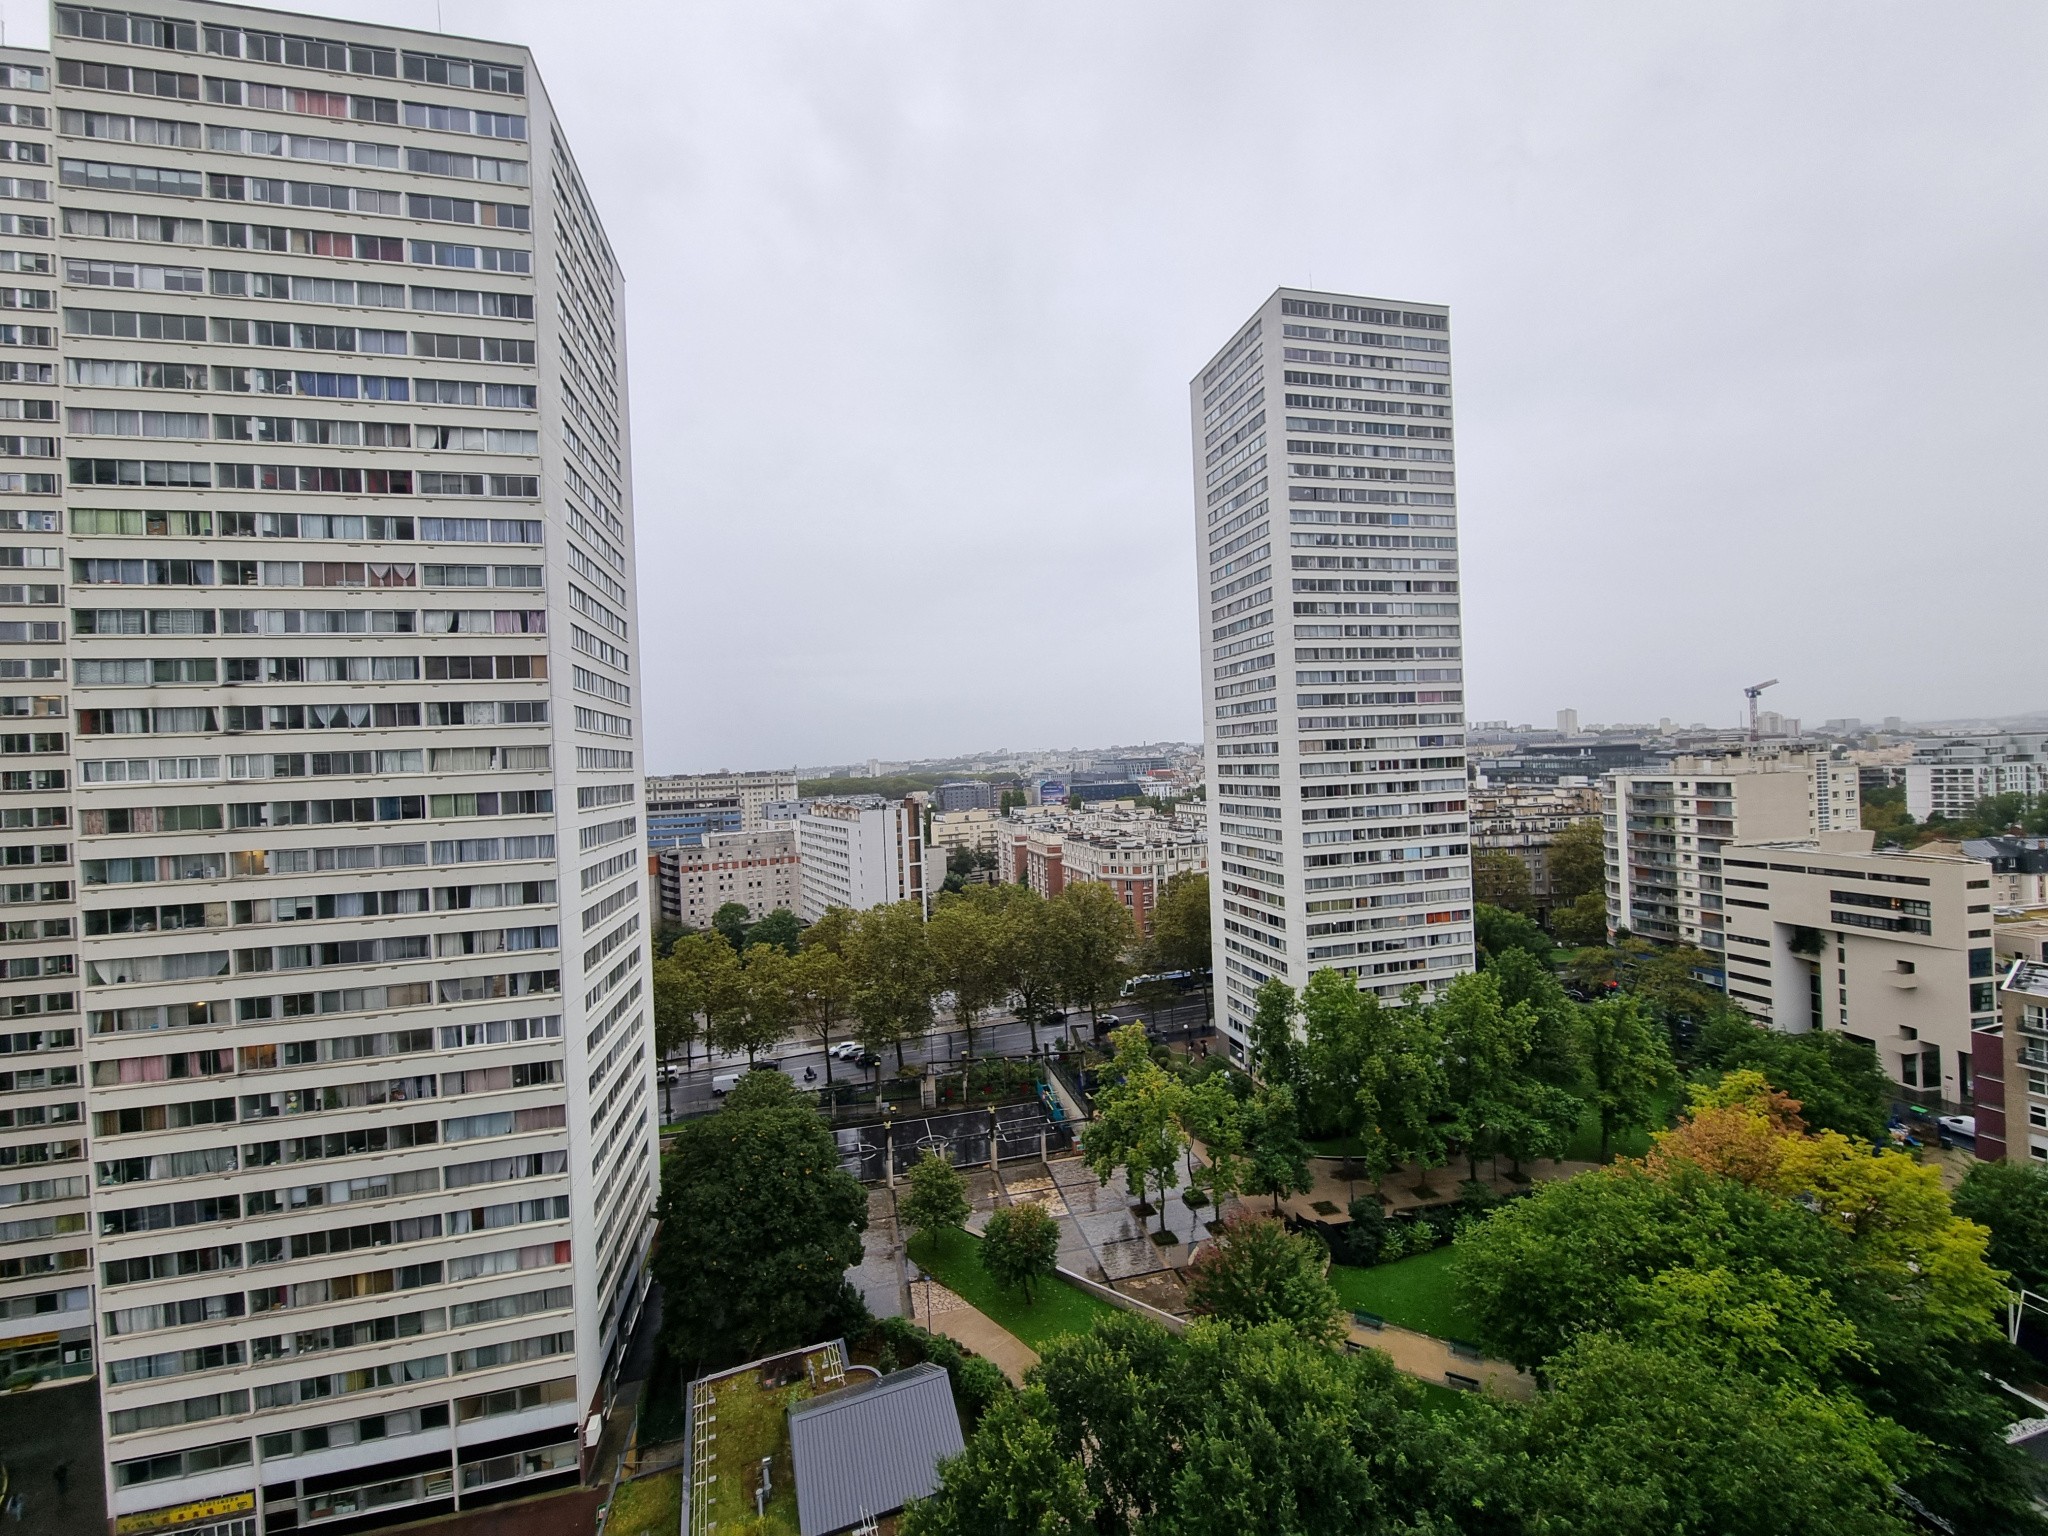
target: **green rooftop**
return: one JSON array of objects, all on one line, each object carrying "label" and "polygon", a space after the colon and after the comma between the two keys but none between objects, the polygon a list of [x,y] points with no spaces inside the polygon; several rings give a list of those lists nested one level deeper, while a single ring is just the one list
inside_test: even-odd
[{"label": "green rooftop", "polygon": [[[846,1353],[842,1340],[755,1362],[691,1383],[689,1406],[690,1473],[686,1536],[799,1536],[797,1500],[788,1426],[790,1405],[846,1384]],[[764,1457],[769,1465],[766,1501],[758,1500]]]}]

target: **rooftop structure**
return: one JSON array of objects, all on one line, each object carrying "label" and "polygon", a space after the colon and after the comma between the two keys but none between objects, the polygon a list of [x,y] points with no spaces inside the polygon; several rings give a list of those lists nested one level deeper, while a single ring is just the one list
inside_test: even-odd
[{"label": "rooftop structure", "polygon": [[925,1363],[793,1403],[787,1412],[801,1536],[831,1536],[864,1528],[901,1510],[911,1500],[929,1496],[939,1485],[938,1463],[963,1451],[964,1443],[947,1371],[936,1364]]}]

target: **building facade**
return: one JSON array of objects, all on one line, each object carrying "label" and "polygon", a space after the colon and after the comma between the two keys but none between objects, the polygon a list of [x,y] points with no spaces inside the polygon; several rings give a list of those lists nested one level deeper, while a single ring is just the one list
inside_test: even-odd
[{"label": "building facade", "polygon": [[1559,834],[1574,823],[1600,819],[1601,791],[1590,785],[1506,785],[1473,790],[1471,797],[1472,846],[1475,852],[1491,850],[1510,853],[1528,868],[1532,903],[1546,908],[1555,901],[1548,851]]},{"label": "building facade", "polygon": [[1989,867],[1979,860],[1949,855],[1872,851],[1873,833],[1835,832],[1812,838],[1735,842],[1720,854],[1726,905],[1726,991],[1757,1020],[1783,1032],[1838,1031],[1872,1045],[1885,1071],[1906,1095],[1930,1104],[1967,1106],[1973,1096],[1973,1031],[1997,1023]]},{"label": "building facade", "polygon": [[1281,288],[1244,323],[1189,384],[1204,696],[1205,774],[1211,801],[1212,906],[1222,1025],[1234,1054],[1244,1055],[1259,986],[1276,977],[1300,989],[1314,970],[1333,968],[1389,998],[1417,982],[1432,989],[1474,966],[1447,309]]},{"label": "building facade", "polygon": [[1089,880],[1107,885],[1131,912],[1139,935],[1149,933],[1151,914],[1167,882],[1178,874],[1208,870],[1208,847],[1203,833],[1146,810],[1075,811],[1050,809],[1013,816],[1002,823],[997,846],[998,879],[1027,885],[1049,900],[1071,883]]},{"label": "building facade", "polygon": [[996,790],[986,780],[957,780],[940,784],[931,796],[934,810],[945,812],[992,809],[996,804]]},{"label": "building facade", "polygon": [[1992,902],[1996,909],[2030,910],[2048,908],[2048,838],[2028,836],[1999,836],[1964,840],[1959,847],[1964,855],[1987,862],[1992,871]]},{"label": "building facade", "polygon": [[808,924],[834,906],[858,911],[903,900],[919,900],[927,907],[944,879],[945,858],[926,859],[920,806],[908,801],[890,801],[878,796],[824,797],[806,801],[795,826],[799,864],[798,916]]},{"label": "building facade", "polygon": [[1005,819],[992,809],[969,809],[954,811],[937,811],[929,819],[929,839],[932,847],[943,854],[958,849],[995,855],[1001,842]]},{"label": "building facade", "polygon": [[1963,735],[1916,742],[1905,766],[1906,807],[1919,822],[1937,816],[1954,820],[1967,816],[1980,798],[2009,793],[2037,796],[2048,791],[2048,732],[2004,732]]},{"label": "building facade", "polygon": [[796,772],[774,770],[758,772],[651,776],[647,778],[647,833],[650,847],[661,848],[699,843],[708,833],[754,831],[776,819],[775,809],[797,798]]},{"label": "building facade", "polygon": [[578,1475],[582,1436],[642,1298],[655,1180],[622,275],[530,58],[520,47],[177,0],[145,14],[57,5],[51,55],[5,54],[13,177],[0,198],[0,241],[25,325],[0,327],[0,410],[31,424],[9,451],[46,462],[0,475],[0,592],[0,666],[32,702],[6,752],[6,824],[48,829],[8,874],[8,956],[35,959],[37,987],[9,984],[0,1109],[61,1153],[7,1211],[57,1262],[0,1267],[0,1319],[56,1335],[60,1370],[85,1348],[102,1385],[109,1508],[120,1526],[236,1536],[335,1518],[412,1519]]},{"label": "building facade", "polygon": [[1690,944],[1718,957],[1725,948],[1721,850],[1738,839],[1795,838],[1817,834],[1814,771],[1809,757],[1759,754],[1677,758],[1666,768],[1651,772],[1616,772],[1602,781],[1602,820],[1605,837],[1608,926],[1652,941]]},{"label": "building facade", "polygon": [[731,901],[744,905],[755,921],[780,908],[796,912],[800,898],[799,861],[795,826],[765,826],[757,831],[708,833],[699,843],[662,848],[649,857],[658,892],[660,917],[700,930],[708,928],[717,910]]}]

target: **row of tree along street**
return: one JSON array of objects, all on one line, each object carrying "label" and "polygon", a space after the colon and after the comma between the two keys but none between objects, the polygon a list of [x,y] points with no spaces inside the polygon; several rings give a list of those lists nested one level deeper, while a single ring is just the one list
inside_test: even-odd
[{"label": "row of tree along street", "polygon": [[698,1044],[753,1060],[792,1037],[823,1047],[849,1036],[877,1055],[892,1048],[901,1069],[904,1044],[932,1030],[940,997],[950,996],[954,1027],[964,1032],[967,1058],[975,1054],[975,1031],[993,1010],[1007,1006],[1030,1027],[1035,1051],[1040,1027],[1072,1007],[1098,1018],[1139,970],[1207,971],[1209,945],[1207,876],[1186,873],[1168,882],[1152,915],[1152,934],[1140,945],[1130,912],[1106,884],[1077,881],[1048,901],[1023,885],[973,885],[939,896],[927,921],[918,902],[906,901],[857,912],[835,907],[806,927],[784,910],[748,926],[743,919],[679,937],[652,966],[657,1049],[663,1060],[680,1054],[688,1065]]}]

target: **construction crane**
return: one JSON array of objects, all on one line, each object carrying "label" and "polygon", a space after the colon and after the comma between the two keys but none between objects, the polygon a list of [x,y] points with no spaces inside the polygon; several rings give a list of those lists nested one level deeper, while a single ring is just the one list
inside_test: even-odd
[{"label": "construction crane", "polygon": [[1758,719],[1758,699],[1764,690],[1777,684],[1779,680],[1771,679],[1745,688],[1748,713],[1748,740],[1753,744],[1759,740]]}]

